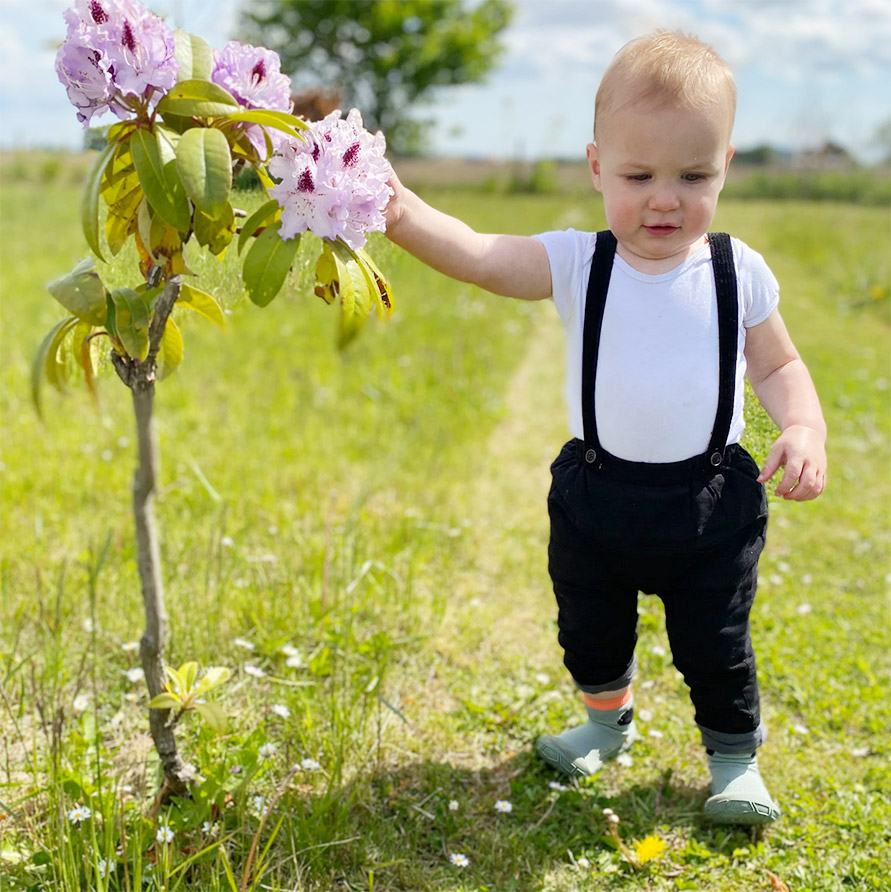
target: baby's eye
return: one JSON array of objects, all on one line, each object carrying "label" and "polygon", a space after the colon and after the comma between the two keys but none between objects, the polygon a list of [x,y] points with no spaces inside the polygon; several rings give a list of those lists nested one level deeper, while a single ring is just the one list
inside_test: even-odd
[{"label": "baby's eye", "polygon": [[684,181],[692,183],[702,181],[700,180],[706,179],[704,175],[697,173],[686,173],[681,177]]},{"label": "baby's eye", "polygon": [[645,182],[650,179],[650,175],[645,173],[638,174],[628,175],[627,180],[634,182]]}]

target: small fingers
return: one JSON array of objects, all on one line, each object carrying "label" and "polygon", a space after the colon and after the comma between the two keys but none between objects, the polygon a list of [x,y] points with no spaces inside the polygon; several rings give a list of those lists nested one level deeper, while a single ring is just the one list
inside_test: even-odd
[{"label": "small fingers", "polygon": [[780,481],[775,490],[775,494],[787,498],[792,498],[792,492],[796,489],[799,482],[802,463],[798,460],[789,458],[786,463],[784,472]]},{"label": "small fingers", "polygon": [[768,456],[756,481],[763,484],[770,479],[776,472],[782,463],[783,455],[783,451],[776,443]]},{"label": "small fingers", "polygon": [[788,492],[780,493],[778,487],[778,494],[782,494],[786,500],[804,501],[815,499],[822,493],[825,486],[825,473],[817,468],[807,466],[801,473],[797,482]]}]

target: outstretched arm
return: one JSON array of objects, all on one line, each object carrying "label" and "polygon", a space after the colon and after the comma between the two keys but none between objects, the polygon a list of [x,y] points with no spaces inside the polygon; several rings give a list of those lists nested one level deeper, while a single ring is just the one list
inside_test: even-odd
[{"label": "outstretched arm", "polygon": [[394,173],[389,181],[394,192],[387,209],[387,237],[428,265],[450,277],[477,285],[495,294],[527,300],[540,300],[551,296],[550,268],[547,253],[542,243],[531,237],[478,233],[458,219],[434,209],[401,183]]},{"label": "outstretched arm", "polygon": [[756,395],[781,432],[766,460],[758,480],[762,482],[768,481],[782,465],[786,469],[775,491],[785,499],[803,501],[815,498],[824,490],[827,461],[825,449],[826,428],[817,394],[807,369],[793,345],[779,312],[775,310],[765,321],[747,330],[746,340],[747,375]]}]

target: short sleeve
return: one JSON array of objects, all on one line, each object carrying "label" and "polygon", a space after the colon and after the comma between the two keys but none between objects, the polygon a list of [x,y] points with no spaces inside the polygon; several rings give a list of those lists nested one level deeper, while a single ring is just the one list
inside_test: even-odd
[{"label": "short sleeve", "polygon": [[743,315],[742,322],[745,327],[749,328],[764,322],[779,305],[779,284],[763,257],[740,240],[733,238],[733,243]]},{"label": "short sleeve", "polygon": [[550,231],[533,236],[545,246],[549,261],[552,287],[552,297],[560,318],[565,322],[572,316],[585,289],[581,284],[593,255],[596,234],[569,229],[561,231]]}]

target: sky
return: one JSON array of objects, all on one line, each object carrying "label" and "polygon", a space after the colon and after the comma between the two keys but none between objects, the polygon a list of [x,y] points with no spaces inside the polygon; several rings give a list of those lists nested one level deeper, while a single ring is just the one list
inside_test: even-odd
[{"label": "sky", "polygon": [[[816,146],[829,139],[844,145],[864,161],[874,160],[880,151],[874,139],[879,126],[891,119],[891,3],[886,0],[514,0],[517,13],[503,37],[507,48],[500,65],[485,84],[444,89],[421,114],[436,121],[431,132],[433,153],[446,156],[530,160],[540,157],[581,158],[590,139],[594,96],[601,76],[614,53],[628,40],[659,27],[682,29],[712,44],[732,67],[740,94],[733,140],[740,150],[766,143],[789,151]],[[81,148],[84,134],[54,70],[54,52],[66,33],[62,13],[72,0],[0,0],[0,148],[23,147]],[[237,34],[238,9],[248,0],[150,0],[146,6],[219,48]],[[109,115],[93,123],[111,123]]]}]

